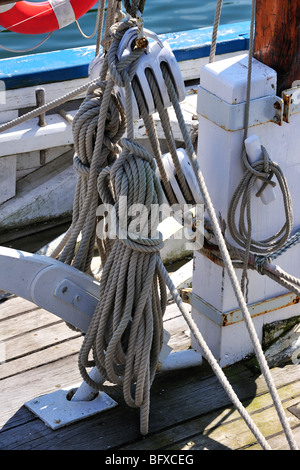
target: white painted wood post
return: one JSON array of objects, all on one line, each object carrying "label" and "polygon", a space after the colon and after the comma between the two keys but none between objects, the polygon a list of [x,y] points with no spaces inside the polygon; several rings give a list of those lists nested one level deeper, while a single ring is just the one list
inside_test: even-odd
[{"label": "white painted wood post", "polygon": [[[244,170],[241,157],[242,152],[248,65],[248,55],[243,55],[204,66],[201,71],[197,110],[199,119],[198,160],[217,214],[226,220],[230,201],[235,190],[241,179]],[[210,347],[222,366],[236,362],[251,353],[253,349],[244,323],[238,314],[238,305],[226,271],[196,252],[193,280],[193,316]],[[283,103],[280,97],[276,97],[276,74],[274,70],[253,59],[249,135],[257,135],[262,145],[266,147],[271,159],[277,162],[285,175],[294,203],[294,230],[300,228],[300,213],[298,203],[300,194],[299,181],[300,160],[298,151],[300,143],[299,127],[300,123],[300,112],[295,112],[290,123],[282,122],[283,110]],[[253,305],[254,322],[260,341],[262,337],[262,328],[264,323],[286,318],[299,314],[299,306],[292,303],[289,293],[282,286],[266,277],[251,271],[249,275],[249,306]],[[254,195],[252,216],[253,228],[253,238],[261,240],[276,233],[284,221],[282,197],[277,184],[275,191],[276,199],[266,205]],[[275,261],[286,271],[300,278],[299,253],[300,246],[296,246]],[[264,312],[264,301],[269,301],[267,310],[269,314]],[[227,229],[226,237],[233,242]]]},{"label": "white painted wood post", "polygon": [[13,156],[0,158],[0,189],[1,187],[0,196],[0,204],[10,199],[15,196],[16,192],[16,162],[17,164],[16,158],[17,158],[14,154]]}]

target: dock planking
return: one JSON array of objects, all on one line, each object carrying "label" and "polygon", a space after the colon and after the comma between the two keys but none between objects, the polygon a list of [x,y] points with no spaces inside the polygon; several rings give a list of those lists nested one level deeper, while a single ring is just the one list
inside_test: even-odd
[{"label": "dock planking", "polygon": [[[109,388],[109,395],[119,403],[117,407],[71,425],[54,431],[31,413],[24,405],[26,401],[61,388],[69,388],[82,382],[77,365],[77,357],[82,341],[81,334],[70,329],[63,321],[46,311],[18,297],[13,297],[0,304],[0,342],[5,345],[7,358],[0,366],[0,450],[104,450],[129,451],[138,450],[187,451],[207,449],[214,450],[261,449],[254,437],[232,404],[205,360],[201,366],[178,371],[158,373],[152,386],[149,433],[143,438],[139,431],[139,410],[130,408],[124,402],[121,390],[112,384]],[[226,374],[236,393],[273,448],[288,449],[288,445],[264,380],[257,369],[253,368],[252,363],[246,361],[224,369]],[[300,365],[291,364],[281,368],[272,369],[272,374],[298,444],[300,447],[300,420],[290,410],[300,402]],[[171,334],[171,345],[175,351],[186,349],[191,345],[187,326],[175,304],[169,303],[163,324]]]}]

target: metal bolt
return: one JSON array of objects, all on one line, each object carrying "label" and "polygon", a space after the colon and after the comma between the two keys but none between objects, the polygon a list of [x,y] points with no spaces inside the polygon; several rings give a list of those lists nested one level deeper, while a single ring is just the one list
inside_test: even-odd
[{"label": "metal bolt", "polygon": [[273,104],[273,106],[274,108],[280,110],[281,108],[281,102],[277,101]]}]

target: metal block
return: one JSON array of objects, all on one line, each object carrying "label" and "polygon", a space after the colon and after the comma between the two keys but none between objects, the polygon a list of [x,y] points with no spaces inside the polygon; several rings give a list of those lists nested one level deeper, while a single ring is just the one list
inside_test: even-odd
[{"label": "metal block", "polygon": [[58,429],[99,413],[117,406],[117,402],[112,399],[104,392],[100,392],[93,400],[87,401],[72,401],[71,398],[79,386],[75,386],[68,389],[61,389],[49,394],[41,396],[25,403],[25,406],[38,417],[48,426],[54,430]]}]

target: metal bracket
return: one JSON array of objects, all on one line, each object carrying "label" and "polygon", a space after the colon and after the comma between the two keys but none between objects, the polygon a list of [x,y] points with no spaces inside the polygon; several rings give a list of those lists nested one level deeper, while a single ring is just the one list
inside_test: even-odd
[{"label": "metal bracket", "polygon": [[292,88],[285,90],[282,92],[282,96],[284,104],[283,119],[285,122],[290,123],[291,117],[292,115],[297,113],[300,112],[300,86],[297,86]]},{"label": "metal bracket", "polygon": [[92,316],[99,301],[99,299],[95,297],[88,292],[77,284],[66,278],[59,283],[54,292],[55,297],[70,305],[74,307],[79,311],[85,313]]},{"label": "metal bracket", "polygon": [[[192,291],[192,289],[181,289],[181,297],[184,302],[188,303],[199,312],[221,327],[224,327],[243,321],[243,314],[239,308],[225,312],[221,312]],[[262,302],[257,302],[248,306],[251,317],[254,317],[269,313],[279,309],[294,305],[297,301],[297,295],[292,293],[289,293],[268,299]]]},{"label": "metal bracket", "polygon": [[[197,112],[201,115],[225,130],[230,131],[235,131],[244,129],[246,105],[246,103],[230,104],[199,86],[198,91],[198,97]],[[254,126],[268,122],[272,122],[282,126],[283,121],[284,103],[283,99],[275,95],[271,95],[260,98],[251,100],[249,114],[249,127]]]},{"label": "metal bracket", "polygon": [[58,390],[52,393],[35,398],[30,401],[25,403],[26,407],[37,416],[48,426],[55,430],[70,424],[77,422],[81,420],[117,406],[118,404],[104,392],[100,392],[94,399],[85,401],[73,401],[71,397],[79,386],[75,386],[69,389],[64,389]]}]

